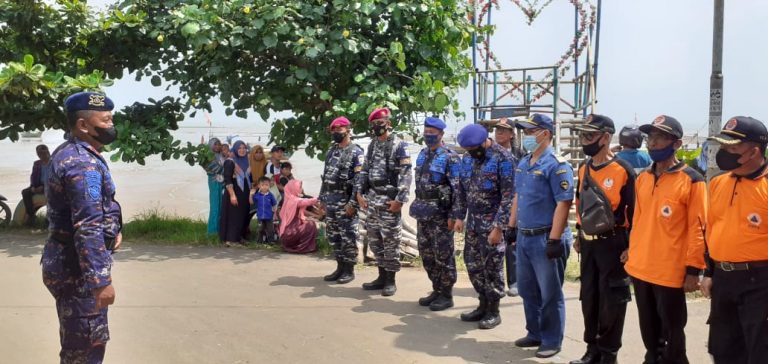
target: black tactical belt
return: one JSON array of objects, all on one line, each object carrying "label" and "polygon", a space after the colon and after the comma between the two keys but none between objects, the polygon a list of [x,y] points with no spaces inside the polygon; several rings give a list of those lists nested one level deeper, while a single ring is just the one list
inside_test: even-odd
[{"label": "black tactical belt", "polygon": [[372,187],[385,187],[389,184],[388,182],[390,181],[386,180],[375,180],[369,179],[369,185]]},{"label": "black tactical belt", "polygon": [[768,267],[768,260],[763,260],[761,261],[754,261],[737,263],[725,262],[719,262],[715,261],[714,264],[715,268],[725,272],[736,271],[742,271],[755,269],[764,268]]},{"label": "black tactical belt", "polygon": [[419,191],[417,190],[415,194],[417,199],[426,200],[437,200],[441,197],[439,191]]},{"label": "black tactical belt", "polygon": [[617,236],[617,234],[621,232],[626,231],[626,227],[615,227],[611,230],[603,233],[593,235],[589,235],[582,232],[582,238],[586,241],[590,241],[600,239],[609,239]]},{"label": "black tactical belt", "polygon": [[551,226],[549,227],[544,227],[531,229],[519,228],[518,229],[523,235],[528,236],[535,236],[547,233],[551,231]]}]

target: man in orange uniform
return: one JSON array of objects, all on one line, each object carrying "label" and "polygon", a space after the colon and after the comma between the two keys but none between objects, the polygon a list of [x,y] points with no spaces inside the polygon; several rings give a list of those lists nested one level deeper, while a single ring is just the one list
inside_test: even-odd
[{"label": "man in orange uniform", "polygon": [[641,125],[640,130],[647,135],[649,154],[654,163],[650,168],[639,175],[636,184],[636,201],[628,254],[625,270],[632,277],[640,322],[641,335],[646,349],[645,364],[658,363],[670,364],[687,363],[684,328],[687,322],[687,310],[684,293],[699,289],[699,275],[704,266],[704,227],[706,220],[706,187],[704,178],[697,172],[675,157],[675,151],[682,146],[683,131],[679,122],[668,115],[658,116],[651,124]]},{"label": "man in orange uniform", "polygon": [[[635,172],[629,162],[614,156],[610,149],[610,142],[615,131],[614,121],[606,116],[594,114],[588,116],[585,124],[577,127],[583,151],[590,159],[578,169],[578,181],[576,197],[579,237],[574,244],[576,251],[582,253],[581,266],[581,283],[580,298],[584,320],[584,340],[587,345],[587,351],[581,359],[569,362],[571,364],[615,364],[618,350],[620,349],[627,305],[631,298],[629,286],[630,280],[624,268],[620,258],[628,246],[628,232],[633,216],[635,197]],[[581,193],[585,186],[585,168],[589,168],[589,184],[600,190],[610,205],[610,210],[604,208],[604,214],[613,223],[598,231],[590,231],[592,219],[590,206],[580,204]],[[595,235],[581,234],[582,228]]]},{"label": "man in orange uniform", "polygon": [[728,172],[713,178],[709,185],[710,211],[717,212],[709,214],[707,227],[708,265],[700,287],[704,295],[712,298],[711,304],[709,342],[709,353],[713,355],[715,363],[742,364],[765,363],[768,358],[768,221],[763,226],[763,219],[768,218],[768,164],[765,157],[766,146],[768,142],[768,131],[762,122],[750,117],[737,116],[728,121],[721,132],[711,139],[721,144],[716,160],[719,168]]}]

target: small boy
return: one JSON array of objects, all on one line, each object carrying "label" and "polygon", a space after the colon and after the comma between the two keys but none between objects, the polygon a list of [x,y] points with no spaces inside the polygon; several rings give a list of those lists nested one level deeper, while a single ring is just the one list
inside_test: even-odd
[{"label": "small boy", "polygon": [[283,193],[283,190],[289,181],[294,179],[292,172],[292,166],[290,162],[282,162],[280,169],[279,183],[281,194]]},{"label": "small boy", "polygon": [[273,219],[276,213],[276,209],[277,201],[270,191],[270,178],[266,177],[261,177],[258,182],[259,191],[252,189],[250,193],[251,204],[256,206],[256,215],[259,222],[259,231],[257,237],[257,243],[273,243],[275,234],[274,230]]}]

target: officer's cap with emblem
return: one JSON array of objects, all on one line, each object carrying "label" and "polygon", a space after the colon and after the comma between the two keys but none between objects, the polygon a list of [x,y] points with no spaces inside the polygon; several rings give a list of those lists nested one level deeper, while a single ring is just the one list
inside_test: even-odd
[{"label": "officer's cap with emblem", "polygon": [[377,120],[387,120],[390,118],[391,114],[390,110],[387,108],[378,108],[371,112],[368,118],[369,123],[373,122]]},{"label": "officer's cap with emblem", "polygon": [[609,117],[603,115],[595,114],[591,114],[586,117],[585,123],[574,128],[579,131],[586,132],[604,132],[612,134],[615,133],[615,126],[613,120]]},{"label": "officer's cap with emblem", "polygon": [[350,121],[346,118],[346,117],[342,116],[334,119],[331,123],[329,127],[331,128],[338,127],[346,127],[351,125]]},{"label": "officer's cap with emblem", "polygon": [[529,119],[516,122],[516,127],[520,129],[532,129],[539,128],[546,129],[550,131],[554,130],[553,120],[548,116],[543,114],[533,113]]},{"label": "officer's cap with emblem", "polygon": [[725,124],[720,133],[707,139],[713,140],[721,144],[728,145],[733,145],[745,141],[751,141],[763,145],[768,144],[768,131],[765,125],[760,121],[751,117],[741,116],[737,116],[728,120]]},{"label": "officer's cap with emblem", "polygon": [[507,118],[501,118],[495,125],[494,123],[494,127],[497,128],[509,129],[511,130],[515,129],[515,127],[514,122],[511,121]]},{"label": "officer's cap with emblem", "polygon": [[648,124],[640,125],[639,130],[644,133],[648,134],[655,129],[661,131],[670,135],[677,139],[681,139],[683,135],[683,130],[681,124],[674,118],[670,116],[664,115],[660,115],[654,119],[652,123]]},{"label": "officer's cap with emblem", "polygon": [[112,111],[114,108],[114,102],[104,94],[92,92],[78,92],[67,97],[64,103],[66,112],[70,113],[84,110],[103,111]]},{"label": "officer's cap with emblem", "polygon": [[443,130],[446,128],[446,123],[442,120],[436,117],[427,117],[425,120],[424,125],[425,127],[429,127],[438,129]]},{"label": "officer's cap with emblem", "polygon": [[488,137],[488,132],[486,128],[481,125],[477,124],[470,124],[462,129],[459,133],[457,137],[457,141],[462,148],[470,148],[480,146]]}]

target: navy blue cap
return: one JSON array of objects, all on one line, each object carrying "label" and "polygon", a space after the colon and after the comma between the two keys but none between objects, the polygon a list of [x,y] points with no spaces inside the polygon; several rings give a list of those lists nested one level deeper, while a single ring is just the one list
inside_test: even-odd
[{"label": "navy blue cap", "polygon": [[575,127],[574,129],[585,132],[604,132],[612,134],[615,133],[615,126],[613,120],[609,117],[603,115],[595,114],[591,114],[587,116],[584,124]]},{"label": "navy blue cap", "polygon": [[488,137],[488,133],[487,129],[483,126],[478,124],[472,124],[462,128],[457,137],[457,141],[462,148],[467,148],[476,147],[480,145],[485,142]]},{"label": "navy blue cap", "polygon": [[744,141],[749,141],[761,144],[768,144],[768,131],[762,122],[751,117],[737,116],[728,120],[723,127],[720,133],[707,139],[716,141],[721,144],[730,145],[737,144]]},{"label": "navy blue cap", "polygon": [[446,128],[446,123],[442,120],[438,118],[434,117],[428,117],[425,119],[424,126],[426,127],[430,127],[438,129],[443,130]]},{"label": "navy blue cap", "polygon": [[527,129],[540,128],[547,129],[552,131],[554,130],[553,121],[549,116],[543,114],[533,113],[529,119],[521,121],[516,122],[516,127],[522,129]]},{"label": "navy blue cap", "polygon": [[106,111],[112,111],[114,108],[114,102],[104,94],[92,92],[78,92],[67,97],[64,104],[66,112],[74,112],[83,110]]},{"label": "navy blue cap", "polygon": [[639,129],[642,133],[648,134],[654,129],[661,131],[673,136],[677,139],[681,139],[683,136],[683,130],[681,124],[673,117],[665,115],[660,115],[655,118],[651,124],[645,124],[640,126]]}]

